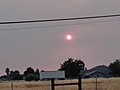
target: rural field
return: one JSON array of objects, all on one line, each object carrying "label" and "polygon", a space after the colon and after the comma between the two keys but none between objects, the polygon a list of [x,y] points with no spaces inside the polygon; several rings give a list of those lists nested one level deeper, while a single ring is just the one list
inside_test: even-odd
[{"label": "rural field", "polygon": [[[0,90],[51,90],[51,81],[33,81],[29,82],[23,81],[1,81],[0,84]],[[96,79],[94,78],[90,78],[92,79],[82,79],[82,90],[120,90],[120,78],[98,78],[97,81],[97,85],[96,83]],[[55,90],[78,90],[78,86],[74,85],[72,86],[57,86],[56,85]],[[74,83],[79,81],[77,79],[73,79],[71,80],[56,80],[55,82],[56,84],[65,83]],[[12,82],[13,84],[13,89],[12,86]]]}]

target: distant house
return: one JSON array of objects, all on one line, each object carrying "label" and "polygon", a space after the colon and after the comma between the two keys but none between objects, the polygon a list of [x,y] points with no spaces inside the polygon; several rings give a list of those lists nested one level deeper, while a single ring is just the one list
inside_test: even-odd
[{"label": "distant house", "polygon": [[103,78],[107,77],[105,78],[111,77],[110,72],[112,71],[109,69],[110,68],[104,65],[99,65],[101,66],[97,66],[92,68],[88,70],[82,71],[82,75],[81,73],[83,79],[84,78],[90,78],[101,77],[105,77]]}]

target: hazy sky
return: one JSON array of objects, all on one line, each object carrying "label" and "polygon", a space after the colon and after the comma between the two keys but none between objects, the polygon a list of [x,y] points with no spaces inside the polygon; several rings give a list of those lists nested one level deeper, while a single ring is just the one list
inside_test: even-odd
[{"label": "hazy sky", "polygon": [[[91,20],[82,20],[62,22],[42,23],[21,24],[7,25],[0,25],[0,30],[5,30],[5,31],[0,31],[0,74],[5,74],[4,71],[7,66],[12,70],[20,70],[22,74],[27,67],[31,66],[35,69],[38,68],[41,70],[56,70],[60,67],[60,63],[62,63],[70,57],[80,59],[84,61],[86,65],[86,67],[90,68],[97,65],[108,65],[116,59],[120,59],[120,17],[116,18],[99,19]],[[96,15],[120,14],[120,0],[0,0],[0,22],[5,21],[29,20],[59,18],[74,17],[92,16]],[[67,34],[71,34],[73,38],[69,41],[65,38]],[[93,21],[95,23],[89,23]],[[17,29],[21,27],[23,29]],[[10,29],[6,30],[5,29]]]}]

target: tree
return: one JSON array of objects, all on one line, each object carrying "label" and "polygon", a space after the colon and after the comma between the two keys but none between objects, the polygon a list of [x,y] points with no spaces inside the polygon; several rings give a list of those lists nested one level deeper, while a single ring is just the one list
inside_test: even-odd
[{"label": "tree", "polygon": [[115,62],[111,63],[110,62],[109,68],[110,68],[112,72],[110,73],[115,77],[120,77],[120,60],[116,60]]},{"label": "tree", "polygon": [[34,69],[32,67],[28,67],[24,73],[25,79],[27,81],[32,81],[33,80],[38,81],[39,79],[39,69],[35,69],[37,70],[35,72]]},{"label": "tree", "polygon": [[38,77],[38,81],[39,80],[40,74],[39,69],[35,69],[37,70],[33,73]]},{"label": "tree", "polygon": [[24,73],[24,75],[25,77],[30,74],[34,74],[34,69],[32,67],[28,67]]},{"label": "tree", "polygon": [[28,81],[33,81],[31,80],[38,81],[39,80],[38,76],[34,74],[31,74],[27,75],[27,76],[25,80]]},{"label": "tree", "polygon": [[5,71],[7,75],[8,78],[10,71],[10,69],[9,68],[6,68]]},{"label": "tree", "polygon": [[58,70],[64,70],[65,72],[65,76],[69,78],[75,78],[79,76],[80,72],[80,70],[84,70],[84,67],[85,65],[83,61],[77,59],[75,60],[71,58],[70,58],[62,64],[61,65],[60,69]]},{"label": "tree", "polygon": [[22,76],[20,74],[19,70],[14,70],[16,71],[11,71],[9,75],[10,80],[22,80]]}]

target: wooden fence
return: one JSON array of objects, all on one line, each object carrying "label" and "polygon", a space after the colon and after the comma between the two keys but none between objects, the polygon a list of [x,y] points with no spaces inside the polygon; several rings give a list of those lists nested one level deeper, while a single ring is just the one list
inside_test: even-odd
[{"label": "wooden fence", "polygon": [[70,85],[78,85],[78,90],[82,90],[81,80],[81,76],[80,78],[79,76],[78,81],[77,83],[67,83],[55,84],[55,79],[53,77],[51,80],[51,90],[55,90],[55,86],[59,86]]}]

